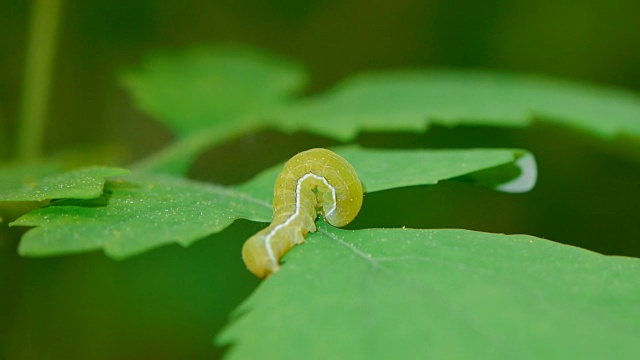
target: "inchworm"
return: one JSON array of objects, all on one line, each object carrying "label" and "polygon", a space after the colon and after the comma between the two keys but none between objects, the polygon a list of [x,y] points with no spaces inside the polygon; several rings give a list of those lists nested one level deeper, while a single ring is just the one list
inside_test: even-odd
[{"label": "inchworm", "polygon": [[247,268],[258,277],[264,278],[280,270],[279,260],[295,245],[304,243],[306,233],[316,231],[315,221],[317,213],[321,213],[329,224],[340,227],[350,223],[360,210],[363,198],[363,188],[353,167],[343,158],[329,150],[317,148],[305,151],[294,156],[287,162],[276,180],[274,191],[273,211],[274,217],[273,222],[267,227],[248,239],[243,246],[242,255]]}]

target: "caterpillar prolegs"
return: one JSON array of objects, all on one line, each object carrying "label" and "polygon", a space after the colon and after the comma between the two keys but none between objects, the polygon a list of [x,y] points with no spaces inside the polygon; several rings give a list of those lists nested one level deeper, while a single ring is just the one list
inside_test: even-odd
[{"label": "caterpillar prolegs", "polygon": [[242,255],[247,268],[258,277],[264,278],[280,269],[279,261],[294,245],[304,243],[306,234],[316,230],[315,221],[318,213],[322,214],[327,222],[333,226],[340,227],[349,223],[355,218],[361,207],[363,198],[363,188],[353,166],[343,158],[329,150],[317,148],[301,152],[287,161],[282,172],[278,175],[274,190],[273,210],[274,218],[270,225],[248,239],[243,246]]}]

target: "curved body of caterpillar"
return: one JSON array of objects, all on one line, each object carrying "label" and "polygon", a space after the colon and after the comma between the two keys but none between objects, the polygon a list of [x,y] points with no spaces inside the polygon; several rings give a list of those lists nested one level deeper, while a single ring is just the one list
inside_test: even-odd
[{"label": "curved body of caterpillar", "polygon": [[277,178],[274,191],[273,211],[274,217],[273,222],[267,227],[248,239],[243,246],[242,255],[247,268],[258,277],[264,278],[279,270],[279,261],[294,245],[303,243],[305,234],[316,230],[315,221],[318,212],[322,214],[328,223],[338,227],[346,225],[353,220],[361,208],[363,197],[363,188],[353,167],[344,159],[331,151],[317,148],[305,151],[294,156],[286,163],[283,170]]}]

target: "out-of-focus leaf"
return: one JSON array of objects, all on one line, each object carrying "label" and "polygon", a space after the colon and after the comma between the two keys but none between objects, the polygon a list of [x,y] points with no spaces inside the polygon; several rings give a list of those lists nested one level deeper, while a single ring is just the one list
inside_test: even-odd
[{"label": "out-of-focus leaf", "polygon": [[458,230],[375,229],[348,231],[331,228],[325,224],[302,245],[289,252],[280,271],[266,280],[238,310],[231,324],[218,338],[219,344],[232,346],[225,359],[326,359],[330,358],[361,359],[413,358],[418,359],[485,358],[489,359],[592,358],[637,359],[640,355],[637,341],[640,335],[640,259],[607,256],[529,236],[509,236]]},{"label": "out-of-focus leaf", "polygon": [[127,72],[123,79],[139,107],[162,122],[180,137],[175,143],[134,165],[136,169],[181,174],[186,171],[196,156],[210,146],[267,125],[286,131],[307,131],[344,141],[351,140],[361,131],[424,131],[432,124],[513,127],[526,127],[536,118],[584,130],[609,138],[622,134],[640,138],[640,97],[627,92],[538,77],[484,72],[458,71],[421,71],[367,74],[351,77],[331,90],[309,98],[292,99],[305,83],[306,75],[298,64],[257,50],[241,47],[220,46],[209,48],[200,48],[175,55],[157,55],[149,59],[140,70]]},{"label": "out-of-focus leaf", "polygon": [[220,124],[245,121],[244,117],[257,111],[261,111],[287,100],[301,89],[306,81],[306,75],[301,66],[293,62],[277,56],[246,47],[236,46],[218,46],[216,47],[197,48],[178,54],[156,55],[149,58],[141,69],[127,72],[123,78],[123,82],[131,92],[138,106],[147,113],[153,115],[181,137]]},{"label": "out-of-focus leaf", "polygon": [[622,134],[640,137],[640,97],[627,92],[538,77],[495,73],[460,71],[414,71],[405,72],[366,74],[349,78],[331,90],[313,97],[290,103],[272,115],[274,126],[290,131],[304,130],[345,141],[353,139],[360,131],[424,131],[431,123],[448,126],[467,125],[510,127],[528,126],[534,118],[582,129],[607,138]]},{"label": "out-of-focus leaf", "polygon": [[[161,245],[176,242],[185,246],[203,237],[220,231],[239,218],[265,222],[270,221],[272,216],[271,205],[275,176],[283,167],[279,166],[267,172],[248,183],[232,188],[210,185],[163,175],[135,174],[107,182],[103,197],[89,201],[58,201],[47,207],[36,210],[16,220],[12,225],[37,226],[25,234],[19,246],[20,254],[28,256],[46,256],[102,249],[111,257],[121,258],[133,255]],[[511,163],[519,156],[520,150],[481,150],[417,151],[375,150],[348,148],[338,151],[353,163],[367,192],[408,186],[434,184],[441,180]]]},{"label": "out-of-focus leaf", "polygon": [[0,176],[0,201],[41,201],[47,199],[69,198],[78,199],[92,199],[101,196],[106,178],[126,174],[129,170],[107,167],[89,167],[65,172],[61,171],[54,165],[35,165],[33,166],[18,166],[2,169]]},{"label": "out-of-focus leaf", "polygon": [[140,109],[152,115],[180,137],[177,142],[137,164],[135,168],[177,174],[184,173],[197,154],[212,145],[256,128],[262,124],[253,115],[266,112],[273,107],[287,101],[301,89],[306,82],[307,75],[300,65],[284,58],[246,47],[236,46],[219,46],[193,49],[179,54],[156,55],[149,58],[141,69],[127,72],[123,77],[123,82],[130,91]]}]

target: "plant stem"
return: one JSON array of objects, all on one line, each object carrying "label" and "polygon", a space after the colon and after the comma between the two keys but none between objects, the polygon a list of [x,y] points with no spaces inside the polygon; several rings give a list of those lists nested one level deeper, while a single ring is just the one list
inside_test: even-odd
[{"label": "plant stem", "polygon": [[29,28],[29,37],[28,41],[22,91],[19,122],[17,127],[16,152],[17,158],[22,161],[34,161],[40,156],[47,112],[51,81],[53,73],[53,65],[62,4],[63,0],[34,0]]}]

